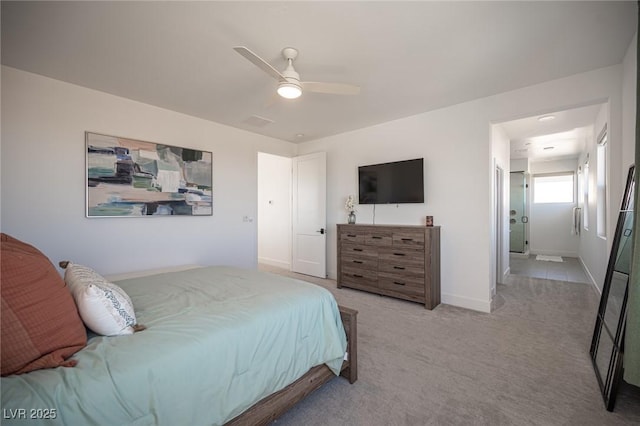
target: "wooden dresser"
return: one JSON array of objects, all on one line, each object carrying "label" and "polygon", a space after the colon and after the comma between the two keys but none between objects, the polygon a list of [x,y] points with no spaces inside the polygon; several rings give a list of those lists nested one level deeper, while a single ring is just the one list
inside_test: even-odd
[{"label": "wooden dresser", "polygon": [[424,303],[426,309],[432,309],[440,303],[440,227],[408,226],[404,225],[383,225],[337,224],[337,288],[347,287],[417,302]]}]

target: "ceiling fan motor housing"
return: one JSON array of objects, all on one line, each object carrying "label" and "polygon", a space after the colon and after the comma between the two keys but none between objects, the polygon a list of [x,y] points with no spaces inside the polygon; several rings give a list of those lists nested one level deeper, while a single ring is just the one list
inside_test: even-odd
[{"label": "ceiling fan motor housing", "polygon": [[297,58],[298,54],[298,50],[294,48],[290,47],[285,47],[282,51],[282,53],[283,57],[287,60],[294,60]]},{"label": "ceiling fan motor housing", "polygon": [[298,73],[296,72],[291,63],[289,63],[289,64],[285,70],[281,73],[283,77],[285,77],[286,82],[288,82],[294,84],[300,85],[300,78]]},{"label": "ceiling fan motor housing", "polygon": [[300,76],[295,70],[293,66],[293,61],[297,58],[298,52],[295,48],[287,47],[282,50],[282,55],[287,61],[287,66],[285,70],[281,73],[283,77],[285,77],[286,82],[299,86],[301,88],[300,80]]},{"label": "ceiling fan motor housing", "polygon": [[280,74],[285,78],[279,85],[278,92],[281,96],[290,99],[294,99],[298,97],[302,94],[302,86],[300,82],[300,77],[293,67],[293,62],[299,53],[296,49],[289,47],[282,49],[282,55],[287,61],[287,68]]}]

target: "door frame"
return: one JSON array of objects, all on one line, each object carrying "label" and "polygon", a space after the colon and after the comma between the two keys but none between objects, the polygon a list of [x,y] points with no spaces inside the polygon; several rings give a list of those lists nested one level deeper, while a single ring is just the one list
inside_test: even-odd
[{"label": "door frame", "polygon": [[496,214],[495,215],[495,222],[496,232],[495,236],[496,252],[496,279],[492,281],[491,295],[492,299],[496,294],[497,283],[503,283],[505,274],[504,265],[504,253],[505,249],[504,238],[505,219],[504,215],[505,205],[505,199],[504,194],[505,184],[504,180],[505,176],[504,170],[501,166],[496,164],[495,167],[495,195],[494,195]]}]

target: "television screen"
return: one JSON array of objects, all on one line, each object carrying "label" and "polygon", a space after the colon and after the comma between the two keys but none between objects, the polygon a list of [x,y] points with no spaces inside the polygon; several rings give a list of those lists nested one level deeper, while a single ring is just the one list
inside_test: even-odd
[{"label": "television screen", "polygon": [[358,167],[359,181],[359,204],[389,204],[412,203],[424,203],[423,158],[410,160],[363,166]]}]

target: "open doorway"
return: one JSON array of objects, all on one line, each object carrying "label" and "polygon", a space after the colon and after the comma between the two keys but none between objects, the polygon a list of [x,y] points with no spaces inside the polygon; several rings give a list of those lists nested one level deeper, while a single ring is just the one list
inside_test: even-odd
[{"label": "open doorway", "polygon": [[[509,274],[574,282],[594,282],[584,259],[594,249],[590,246],[600,243],[584,236],[584,231],[578,222],[581,217],[581,209],[595,207],[585,203],[578,185],[580,179],[595,180],[592,176],[581,177],[582,163],[596,156],[596,140],[601,127],[605,127],[608,116],[608,104],[596,103],[589,105],[503,122],[498,125],[509,140],[510,178],[504,182],[509,185],[508,215],[509,243]],[[562,187],[568,188],[571,196],[567,198],[554,198],[536,197],[536,186],[541,196],[543,188]]]},{"label": "open doorway", "polygon": [[258,171],[257,229],[258,265],[261,269],[278,268],[326,279],[326,152],[317,152],[291,158],[265,153],[258,153],[257,165]]},{"label": "open doorway", "polygon": [[266,265],[291,270],[291,237],[292,221],[291,217],[292,181],[291,171],[292,167],[292,159],[280,156],[258,152],[258,218],[257,222],[258,258],[258,265]]}]

